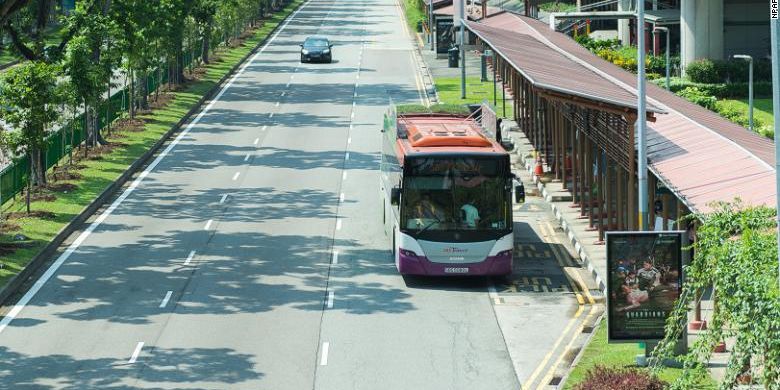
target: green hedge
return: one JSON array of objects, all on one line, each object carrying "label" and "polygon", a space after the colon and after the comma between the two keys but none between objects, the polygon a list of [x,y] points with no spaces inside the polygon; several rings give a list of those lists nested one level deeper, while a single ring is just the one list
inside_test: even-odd
[{"label": "green hedge", "polygon": [[430,106],[426,106],[419,104],[405,104],[403,105],[398,105],[396,108],[398,114],[427,113],[442,113],[449,114],[470,115],[470,110],[466,105],[458,104],[434,104]]},{"label": "green hedge", "polygon": [[[670,90],[676,94],[689,87],[695,87],[705,94],[713,96],[719,99],[732,98],[745,98],[748,94],[749,87],[747,82],[729,83],[701,83],[693,82],[678,78],[672,78],[670,84]],[[754,82],[754,95],[757,97],[770,97],[772,94],[772,87],[771,82],[762,81]],[[655,79],[650,81],[662,87],[665,85],[665,78]]]},{"label": "green hedge", "polygon": [[[717,60],[702,59],[693,62],[686,66],[686,74],[691,81],[701,83],[719,83],[723,82],[738,83],[744,83],[748,82],[749,76],[749,62],[741,59]],[[754,81],[758,81],[771,82],[771,62],[766,59],[754,59]]]}]

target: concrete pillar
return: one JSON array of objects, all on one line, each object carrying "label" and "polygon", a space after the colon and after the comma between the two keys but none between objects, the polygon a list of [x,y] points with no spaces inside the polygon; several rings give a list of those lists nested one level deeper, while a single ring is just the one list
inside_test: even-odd
[{"label": "concrete pillar", "polygon": [[702,58],[723,59],[723,19],[723,0],[681,0],[681,22],[680,26],[681,46],[681,62],[683,66],[683,75],[685,65]]},{"label": "concrete pillar", "polygon": [[[630,45],[630,28],[629,19],[618,19],[618,37],[623,45]],[[618,0],[618,11],[628,11],[632,10],[631,0]]]}]

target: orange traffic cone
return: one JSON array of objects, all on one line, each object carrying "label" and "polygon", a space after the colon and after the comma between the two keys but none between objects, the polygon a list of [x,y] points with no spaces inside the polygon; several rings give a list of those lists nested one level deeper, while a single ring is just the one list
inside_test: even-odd
[{"label": "orange traffic cone", "polygon": [[543,168],[541,158],[537,158],[536,165],[534,169],[534,174],[537,176],[542,176],[543,174]]}]

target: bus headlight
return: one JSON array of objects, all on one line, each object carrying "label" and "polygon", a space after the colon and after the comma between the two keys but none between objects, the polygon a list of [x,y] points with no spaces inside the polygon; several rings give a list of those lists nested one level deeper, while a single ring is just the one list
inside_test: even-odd
[{"label": "bus headlight", "polygon": [[399,254],[404,257],[417,260],[418,256],[415,252],[410,250],[404,249],[399,248]]}]

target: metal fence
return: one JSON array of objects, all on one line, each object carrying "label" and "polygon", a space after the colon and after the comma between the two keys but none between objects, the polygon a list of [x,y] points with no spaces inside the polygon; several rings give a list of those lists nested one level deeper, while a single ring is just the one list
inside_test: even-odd
[{"label": "metal fence", "polygon": [[[85,141],[86,115],[80,114],[48,137],[44,153],[44,163],[47,171],[55,165]],[[24,189],[30,176],[30,160],[28,155],[17,157],[0,172],[0,206]],[[97,129],[101,131],[129,110],[129,86],[111,95],[109,99],[101,103],[97,111]],[[169,67],[167,64],[149,73],[146,79],[147,91],[154,91],[169,81]],[[183,68],[192,68],[196,62],[200,61],[202,53],[202,44],[195,44],[195,49],[182,55]]]}]

